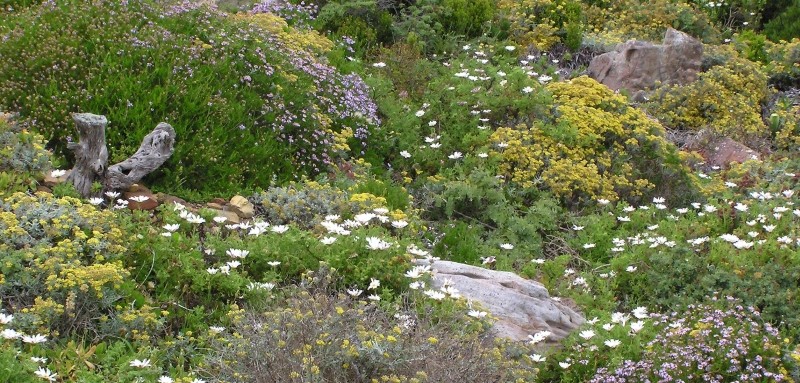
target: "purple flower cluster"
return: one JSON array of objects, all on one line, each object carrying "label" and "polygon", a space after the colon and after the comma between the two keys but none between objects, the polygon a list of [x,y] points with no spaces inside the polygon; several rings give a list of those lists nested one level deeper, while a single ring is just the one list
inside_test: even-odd
[{"label": "purple flower cluster", "polygon": [[594,383],[647,382],[761,382],[766,381],[777,382],[786,381],[780,354],[778,331],[767,323],[762,323],[759,312],[754,307],[743,307],[737,300],[730,298],[719,300],[715,298],[711,305],[690,305],[684,313],[674,312],[668,315],[653,315],[655,326],[662,330],[647,346],[648,350],[639,361],[625,360],[616,369],[600,368],[590,382]]},{"label": "purple flower cluster", "polygon": [[207,6],[214,10],[216,9],[216,5],[213,1],[208,4],[204,2],[188,0],[185,0],[180,3],[172,5],[167,8],[163,14],[165,16],[173,16],[179,14],[190,12]]},{"label": "purple flower cluster", "polygon": [[287,21],[290,25],[297,27],[303,27],[310,28],[309,22],[314,20],[319,11],[318,5],[312,3],[306,4],[303,0],[298,4],[293,4],[285,0],[262,0],[261,2],[254,5],[250,12],[255,14],[260,13],[271,13],[281,17]]},{"label": "purple flower cluster", "polygon": [[[371,99],[369,89],[361,77],[354,73],[343,74],[336,68],[327,63],[323,57],[318,57],[310,52],[290,48],[276,36],[266,35],[266,42],[271,48],[287,57],[292,67],[308,75],[316,92],[308,96],[314,99],[318,111],[332,118],[337,130],[345,126],[353,128],[355,138],[361,142],[362,150],[366,148],[370,127],[380,123],[377,104]],[[272,130],[278,133],[280,138],[293,145],[301,144],[309,149],[310,153],[297,152],[301,156],[309,155],[298,159],[302,166],[311,165],[316,172],[330,164],[331,153],[327,152],[333,139],[330,134],[317,130],[299,129],[315,118],[315,114],[305,109],[299,113],[293,102],[285,103],[277,99],[271,99],[270,111],[278,113]],[[298,141],[308,140],[312,139],[304,144]]]},{"label": "purple flower cluster", "polygon": [[347,51],[351,53],[355,53],[354,46],[356,42],[351,37],[347,36],[342,36],[340,40],[340,44],[342,44]]}]

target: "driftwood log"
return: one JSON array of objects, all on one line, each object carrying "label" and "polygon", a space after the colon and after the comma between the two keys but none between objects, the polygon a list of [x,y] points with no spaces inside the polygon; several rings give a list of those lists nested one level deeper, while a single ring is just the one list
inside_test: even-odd
[{"label": "driftwood log", "polygon": [[108,153],[105,140],[105,129],[108,123],[107,119],[103,116],[86,113],[77,113],[73,115],[78,134],[79,142],[70,142],[66,147],[75,153],[76,161],[68,179],[82,196],[88,199],[92,194],[92,184],[99,181],[103,186],[103,191],[118,190],[126,189],[163,164],[172,154],[174,149],[175,131],[169,124],[162,122],[149,134],[145,137],[140,147],[134,155],[119,163],[108,167]]},{"label": "driftwood log", "polygon": [[172,155],[175,136],[175,132],[171,125],[163,122],[157,125],[155,129],[144,138],[140,147],[134,155],[123,161],[108,168],[105,178],[104,185],[107,189],[126,189],[159,167]]}]

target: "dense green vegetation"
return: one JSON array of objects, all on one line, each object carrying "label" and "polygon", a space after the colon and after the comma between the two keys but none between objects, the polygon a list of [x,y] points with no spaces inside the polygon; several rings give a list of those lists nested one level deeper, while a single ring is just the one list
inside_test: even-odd
[{"label": "dense green vegetation", "polygon": [[[0,116],[0,381],[19,382],[636,382],[652,380],[768,382],[800,380],[800,98],[800,46],[797,1],[418,0],[246,1],[174,1],[4,1],[0,5],[0,111],[18,114]],[[110,121],[107,136],[112,163],[128,157],[157,122],[168,121],[178,132],[174,156],[144,184],[195,202],[244,194],[255,207],[255,219],[234,225],[208,211],[166,202],[151,212],[125,209],[113,191],[82,200],[68,184],[36,192],[44,174],[71,167],[66,145],[74,133],[71,112],[103,113]],[[556,347],[542,347],[538,333],[525,343],[491,338],[492,317],[451,290],[430,289],[430,270],[413,266],[412,258],[434,257],[515,272],[539,282],[583,313],[588,322]],[[703,71],[692,84],[656,86],[644,99],[613,91],[583,74],[591,58],[630,38],[658,41],[671,26],[704,42]],[[705,165],[699,153],[686,151],[672,139],[702,133],[739,140],[760,150],[761,159],[720,167]]]}]

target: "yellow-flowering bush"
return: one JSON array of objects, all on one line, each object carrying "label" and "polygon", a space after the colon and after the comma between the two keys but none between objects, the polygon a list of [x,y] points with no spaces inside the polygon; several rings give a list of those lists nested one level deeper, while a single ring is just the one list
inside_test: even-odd
[{"label": "yellow-flowering bush", "polygon": [[697,81],[684,86],[666,86],[657,90],[647,108],[651,112],[663,123],[670,128],[694,131],[709,128],[718,133],[746,143],[765,138],[769,132],[761,117],[761,105],[765,102],[769,94],[767,77],[760,65],[741,58],[732,57],[723,65],[718,65],[699,75]]},{"label": "yellow-flowering bush", "polygon": [[775,135],[775,145],[781,149],[796,149],[800,147],[800,105],[779,105],[772,113],[769,120],[770,128]]},{"label": "yellow-flowering bush", "polygon": [[719,39],[719,33],[714,27],[706,15],[698,11],[691,5],[684,1],[664,0],[647,1],[635,0],[616,1],[610,6],[587,6],[584,12],[586,16],[589,31],[603,37],[602,39],[617,42],[623,42],[629,39],[639,39],[660,42],[668,28],[674,28],[683,31],[704,41],[713,41]]},{"label": "yellow-flowering bush", "polygon": [[766,69],[772,83],[782,86],[797,86],[800,82],[800,38],[796,38],[790,41],[781,41],[775,44],[767,39],[764,43],[764,51],[767,58]]},{"label": "yellow-flowering bush", "polygon": [[0,265],[2,309],[15,314],[16,329],[21,331],[67,335],[71,333],[91,333],[99,337],[129,333],[134,330],[140,332],[153,327],[153,320],[131,326],[115,322],[117,305],[128,307],[129,311],[138,312],[127,303],[121,303],[134,289],[129,272],[121,262],[126,250],[125,243],[129,240],[118,225],[113,212],[99,210],[72,197],[56,198],[48,193],[38,193],[34,196],[16,193],[0,202],[0,253],[5,255]]},{"label": "yellow-flowering bush", "polygon": [[[525,187],[536,187],[548,189],[561,198],[572,200],[587,198],[602,198],[612,200],[638,196],[654,188],[656,182],[667,176],[676,176],[684,174],[676,150],[664,137],[664,130],[657,122],[650,119],[642,112],[629,106],[625,97],[615,93],[592,79],[584,76],[566,82],[551,83],[547,88],[554,94],[554,122],[537,121],[532,126],[524,125],[500,128],[490,137],[502,159],[499,172],[508,179]],[[656,170],[663,161],[663,172],[658,175]]]}]

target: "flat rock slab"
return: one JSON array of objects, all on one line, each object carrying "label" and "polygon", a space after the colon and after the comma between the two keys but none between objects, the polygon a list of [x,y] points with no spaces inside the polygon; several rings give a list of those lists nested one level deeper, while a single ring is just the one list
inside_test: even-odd
[{"label": "flat rock slab", "polygon": [[566,305],[553,299],[543,285],[535,281],[523,278],[511,272],[496,271],[450,261],[440,261],[416,260],[415,263],[421,265],[431,265],[434,274],[433,287],[440,288],[446,283],[457,289],[464,298],[478,303],[497,319],[492,330],[497,336],[517,341],[527,341],[529,335],[542,331],[550,331],[551,335],[545,342],[556,343],[584,323],[585,319],[582,315]]}]

